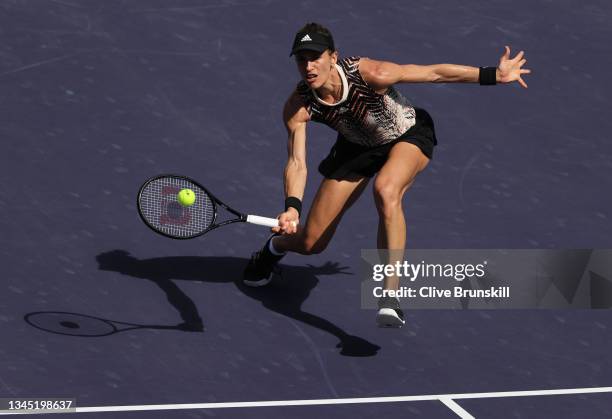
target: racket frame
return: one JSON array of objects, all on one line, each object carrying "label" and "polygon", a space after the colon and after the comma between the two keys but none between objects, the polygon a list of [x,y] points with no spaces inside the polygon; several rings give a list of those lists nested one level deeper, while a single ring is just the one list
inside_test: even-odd
[{"label": "racket frame", "polygon": [[[137,195],[137,211],[140,217],[148,227],[157,233],[166,237],[179,240],[185,240],[195,238],[207,233],[219,227],[234,223],[243,222],[247,222],[247,215],[240,212],[232,208],[220,200],[207,189],[198,182],[193,179],[186,176],[173,174],[161,174],[148,179],[143,184],[140,188]],[[208,228],[196,234],[181,237],[168,234],[161,231],[149,223],[142,213],[140,206],[140,202],[141,194],[148,185],[161,178],[176,178],[184,180],[194,184],[205,192],[208,196],[212,204],[213,215],[211,224]],[[238,217],[238,218],[231,219],[215,224],[218,215],[217,206],[219,206]]]}]

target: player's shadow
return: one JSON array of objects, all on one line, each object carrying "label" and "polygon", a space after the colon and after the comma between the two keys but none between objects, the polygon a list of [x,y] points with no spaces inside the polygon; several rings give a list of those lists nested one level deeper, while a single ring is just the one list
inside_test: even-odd
[{"label": "player's shadow", "polygon": [[[203,331],[202,322],[195,303],[175,284],[175,280],[214,282],[232,282],[244,295],[259,301],[269,310],[327,332],[337,337],[340,341],[337,346],[341,349],[340,354],[348,356],[374,356],[380,347],[362,338],[350,334],[328,320],[302,310],[302,305],[319,282],[317,275],[345,274],[344,270],[336,264],[329,262],[319,267],[284,267],[284,278],[265,287],[254,288],[243,285],[241,279],[243,270],[247,263],[247,259],[234,257],[164,257],[139,260],[123,250],[115,250],[99,254],[96,258],[100,270],[111,271],[152,281],[164,291],[170,303],[177,309],[183,321],[177,328],[186,331]],[[232,301],[221,301],[222,310],[231,310]]]}]

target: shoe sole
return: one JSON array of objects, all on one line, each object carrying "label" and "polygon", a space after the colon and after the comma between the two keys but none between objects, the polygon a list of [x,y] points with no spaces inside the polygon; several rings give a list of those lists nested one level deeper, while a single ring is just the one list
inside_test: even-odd
[{"label": "shoe sole", "polygon": [[271,277],[270,279],[266,279],[258,281],[251,281],[243,280],[243,283],[248,286],[251,287],[262,287],[268,285],[271,281]]},{"label": "shoe sole", "polygon": [[262,287],[268,285],[272,280],[274,275],[274,271],[272,272],[271,272],[269,277],[265,278],[262,278],[256,281],[249,280],[245,279],[243,279],[243,283],[248,286],[251,287]]},{"label": "shoe sole", "polygon": [[387,308],[381,308],[378,312],[376,320],[379,327],[394,328],[401,328],[405,323],[405,321],[398,317],[395,310]]}]

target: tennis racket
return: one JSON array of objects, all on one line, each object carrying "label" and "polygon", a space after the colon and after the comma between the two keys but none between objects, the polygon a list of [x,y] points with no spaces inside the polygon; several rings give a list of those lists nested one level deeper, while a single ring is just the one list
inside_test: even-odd
[{"label": "tennis racket", "polygon": [[[219,227],[229,224],[243,222],[270,227],[275,227],[279,225],[278,219],[244,214],[230,207],[218,199],[199,183],[185,176],[173,175],[159,175],[148,180],[142,185],[138,193],[137,204],[139,215],[148,227],[160,234],[173,239],[190,239],[204,234]],[[190,206],[185,206],[178,202],[178,193],[184,189],[191,189],[195,194],[195,203]],[[221,222],[216,222],[218,207],[222,207],[237,217]]]}]

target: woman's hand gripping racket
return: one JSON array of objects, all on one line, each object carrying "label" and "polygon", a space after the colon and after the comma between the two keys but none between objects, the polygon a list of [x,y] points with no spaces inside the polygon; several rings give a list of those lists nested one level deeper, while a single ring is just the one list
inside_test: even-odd
[{"label": "woman's hand gripping racket", "polygon": [[[137,203],[138,212],[146,225],[156,232],[170,238],[179,239],[190,239],[206,233],[218,227],[232,223],[245,222],[274,228],[280,225],[277,219],[244,214],[223,203],[197,182],[187,177],[175,175],[160,175],[146,181],[141,187],[138,194]],[[216,223],[218,205],[236,216],[235,218]],[[179,191],[192,190],[196,200],[187,204],[179,199]]]}]

